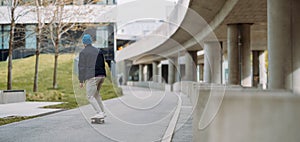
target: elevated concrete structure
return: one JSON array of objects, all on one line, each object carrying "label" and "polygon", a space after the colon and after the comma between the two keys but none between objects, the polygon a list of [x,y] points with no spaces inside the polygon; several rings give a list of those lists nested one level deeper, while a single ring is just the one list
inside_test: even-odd
[{"label": "elevated concrete structure", "polygon": [[[223,86],[201,86],[197,85],[200,91],[194,92],[194,95],[198,97],[197,105],[193,117],[193,141],[218,142],[220,141],[225,142],[236,142],[240,141],[251,142],[255,141],[274,142],[288,141],[295,142],[299,141],[300,138],[298,134],[300,127],[299,123],[297,123],[300,118],[300,114],[297,109],[300,107],[300,97],[283,90],[269,91],[265,91],[250,89],[245,89],[237,87],[230,88],[228,85],[224,91]],[[207,103],[211,105],[202,105]]]},{"label": "elevated concrete structure", "polygon": [[[279,142],[284,141],[299,142],[299,136],[300,126],[298,122],[300,118],[299,110],[300,78],[300,39],[300,17],[296,14],[300,13],[300,0],[179,0],[175,9],[171,12],[169,17],[161,27],[150,35],[130,45],[117,53],[116,59],[117,63],[117,70],[123,81],[122,84],[147,87],[151,86],[158,89],[170,91],[180,91],[188,95],[195,109],[193,116],[193,141],[217,142],[222,141],[249,141]],[[135,82],[129,81],[129,73],[133,65],[139,65],[138,76],[140,80]],[[208,83],[196,83],[196,67],[199,63],[202,71],[204,67],[204,81]],[[155,18],[150,14],[146,13],[140,17],[136,15],[125,20],[129,21],[135,18]],[[154,79],[156,75],[160,75],[157,83]],[[222,42],[222,45],[211,44],[213,42]],[[204,50],[204,54],[195,55]],[[266,70],[266,59],[268,63],[268,70]],[[268,52],[268,60],[265,55]],[[158,0],[154,3],[159,5]],[[153,81],[149,80],[152,75]],[[133,12],[125,14],[136,14]],[[184,61],[180,62],[183,57]]]},{"label": "elevated concrete structure", "polygon": [[[134,64],[152,63],[152,61],[163,60],[169,57],[181,57],[186,52],[194,51],[195,52],[203,50],[205,42],[215,40],[222,41],[222,55],[227,56],[227,44],[229,44],[227,30],[227,25],[230,24],[244,24],[243,41],[239,44],[248,49],[243,51],[243,54],[239,62],[236,64],[237,68],[242,73],[232,73],[232,74],[241,76],[232,84],[240,84],[246,87],[251,87],[252,85],[251,61],[250,60],[251,50],[264,50],[267,48],[265,38],[258,38],[254,35],[255,40],[250,40],[252,33],[260,36],[262,32],[266,35],[267,17],[267,4],[266,0],[262,1],[256,0],[249,2],[245,0],[220,1],[193,0],[189,2],[181,0],[175,10],[171,14],[170,18],[167,22],[171,22],[165,24],[150,36],[134,43],[122,50],[117,52],[116,60],[120,61],[125,59],[132,60]],[[232,38],[238,39],[239,34],[237,33]],[[229,75],[230,76],[230,72],[235,71],[234,69],[229,69]],[[227,68],[221,66],[222,72]],[[242,54],[238,52],[233,56],[239,57],[238,53]],[[140,48],[145,46],[143,45],[147,45],[147,48]],[[195,81],[198,79],[192,78],[191,80]],[[228,81],[224,80],[221,82],[224,83]],[[223,72],[221,76],[226,76]],[[197,66],[198,63],[196,62],[194,66]],[[237,43],[235,47],[239,47]],[[226,60],[220,59],[224,62]],[[251,23],[251,29],[249,23]],[[228,77],[230,79],[234,78]]]},{"label": "elevated concrete structure", "polygon": [[222,80],[221,77],[221,71],[222,58],[221,60],[222,53],[220,43],[217,41],[207,42],[204,45],[205,56],[204,59],[204,82],[207,83],[216,83],[220,84]]},{"label": "elevated concrete structure", "polygon": [[250,24],[231,24],[229,25],[228,26],[228,48],[229,80],[229,84],[240,85],[248,87],[251,87],[251,68],[250,53],[251,55],[250,46]]},{"label": "elevated concrete structure", "polygon": [[291,0],[285,1],[281,0],[277,1],[272,1],[268,0],[268,22],[269,20],[268,29],[268,40],[269,62],[269,70],[270,74],[268,87],[271,89],[287,89],[292,91],[300,95],[300,57],[299,59],[300,43],[299,39],[300,35],[299,32],[295,32],[300,29],[299,12],[300,5],[299,1],[295,0]]},{"label": "elevated concrete structure", "polygon": [[[194,0],[188,1],[180,0],[176,10],[172,13],[168,22],[173,24],[165,24],[150,36],[132,44],[117,53],[116,61],[131,60],[135,64],[148,64],[154,61],[162,61],[172,58],[185,58],[186,64],[177,63],[178,72],[185,77],[173,83],[173,66],[169,66],[168,72],[169,80],[173,86],[169,87],[174,91],[181,91],[189,96],[193,105],[196,106],[193,119],[193,141],[206,141],[210,142],[225,141],[265,141],[269,142],[278,141],[300,141],[297,133],[300,129],[297,122],[300,116],[297,111],[300,92],[300,50],[299,17],[296,13],[300,12],[300,2],[296,0],[250,0]],[[193,74],[191,66],[199,66],[200,74],[203,74],[202,66],[204,62],[204,75],[201,79],[197,79]],[[194,63],[188,61],[187,52],[199,53],[205,50],[204,54],[199,54]],[[212,104],[216,101],[220,101],[205,112],[209,115],[204,124],[202,118],[207,116],[204,112],[208,105],[207,100],[211,100]],[[221,49],[216,48],[209,42],[222,42]],[[194,82],[202,79],[209,84],[201,83],[200,85]],[[164,72],[160,69],[158,74],[164,76]],[[291,133],[287,126],[291,126]]]}]

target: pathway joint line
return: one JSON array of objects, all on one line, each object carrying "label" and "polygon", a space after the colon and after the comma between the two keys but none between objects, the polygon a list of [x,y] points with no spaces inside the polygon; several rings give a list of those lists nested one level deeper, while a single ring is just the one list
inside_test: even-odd
[{"label": "pathway joint line", "polygon": [[171,142],[174,131],[178,120],[182,104],[182,101],[180,95],[179,96],[176,92],[175,94],[177,95],[178,99],[178,104],[173,116],[169,124],[169,125],[166,130],[161,142]]}]

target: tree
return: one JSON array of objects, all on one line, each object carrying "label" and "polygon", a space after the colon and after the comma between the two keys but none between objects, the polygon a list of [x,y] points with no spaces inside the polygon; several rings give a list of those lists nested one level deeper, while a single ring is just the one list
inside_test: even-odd
[{"label": "tree", "polygon": [[7,8],[8,6],[10,24],[9,35],[9,47],[8,62],[8,66],[7,83],[7,90],[11,90],[12,88],[12,66],[13,68],[12,61],[12,56],[13,50],[15,43],[14,38],[15,40],[15,35],[16,21],[21,17],[31,11],[29,10],[31,9],[26,9],[18,11],[17,12],[17,8],[21,5],[25,5],[29,3],[30,2],[15,0],[7,0],[6,3],[8,5]]},{"label": "tree", "polygon": [[43,14],[42,12],[43,10],[41,6],[43,4],[41,0],[35,0],[35,7],[37,18],[37,23],[36,32],[38,37],[37,38],[36,54],[35,65],[34,79],[33,88],[33,92],[37,92],[38,90],[38,74],[39,62],[39,58],[41,46],[42,40],[42,34],[43,28],[44,28],[46,24],[45,23],[44,18],[42,18]]},{"label": "tree", "polygon": [[[55,89],[57,89],[57,69],[59,53],[59,45],[62,35],[72,28],[76,24],[71,20],[72,18],[72,14],[65,14],[71,12],[64,9],[65,4],[69,3],[67,2],[69,1],[60,0],[56,0],[54,4],[55,6],[54,5],[53,16],[54,14],[53,18],[49,24],[50,33],[50,37],[53,44],[55,50],[54,57],[54,65],[53,78],[53,82],[52,87]],[[69,19],[67,22],[66,19]]]},{"label": "tree", "polygon": [[[60,42],[63,35],[65,34],[67,35],[69,30],[75,30],[79,28],[75,25],[77,17],[80,17],[82,21],[83,19],[88,20],[91,18],[86,16],[87,15],[93,11],[93,9],[88,6],[80,7],[81,6],[74,7],[70,7],[66,8],[65,5],[73,4],[73,0],[57,0],[55,1],[47,4],[50,10],[51,11],[47,10],[48,11],[47,15],[51,15],[52,16],[48,16],[47,22],[48,26],[48,31],[49,37],[53,45],[54,49],[54,61],[53,80],[52,87],[53,89],[57,89],[57,75],[58,61],[60,46]],[[92,3],[96,3],[93,1],[88,1],[87,4]]]}]

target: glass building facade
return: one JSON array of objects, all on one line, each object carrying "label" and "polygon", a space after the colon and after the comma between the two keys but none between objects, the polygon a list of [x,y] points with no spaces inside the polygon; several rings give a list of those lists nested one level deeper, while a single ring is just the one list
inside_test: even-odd
[{"label": "glass building facade", "polygon": [[0,35],[0,49],[8,49],[9,45],[9,35],[10,25],[0,25],[1,30],[0,33],[1,37]]}]

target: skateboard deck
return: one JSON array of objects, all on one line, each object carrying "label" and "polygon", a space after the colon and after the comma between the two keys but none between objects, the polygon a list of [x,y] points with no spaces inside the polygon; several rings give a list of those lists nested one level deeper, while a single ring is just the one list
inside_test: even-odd
[{"label": "skateboard deck", "polygon": [[91,123],[94,124],[103,124],[104,122],[104,118],[91,118]]}]

